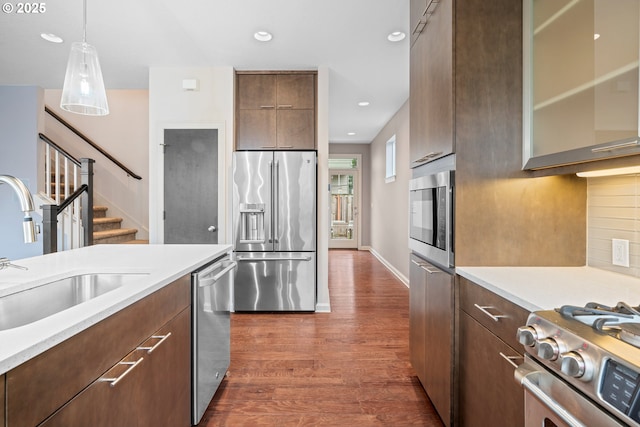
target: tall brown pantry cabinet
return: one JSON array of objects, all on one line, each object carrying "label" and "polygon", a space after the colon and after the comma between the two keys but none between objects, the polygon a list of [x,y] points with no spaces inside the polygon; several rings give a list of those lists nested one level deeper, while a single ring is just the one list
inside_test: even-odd
[{"label": "tall brown pantry cabinet", "polygon": [[236,150],[316,149],[316,72],[260,72],[236,71]]},{"label": "tall brown pantry cabinet", "polygon": [[[586,183],[575,176],[546,176],[523,170],[522,105],[522,2],[510,0],[411,0],[411,28],[420,34],[412,35],[410,55],[410,158],[414,177],[421,176],[450,159],[439,160],[447,153],[455,156],[455,185],[454,242],[456,268],[468,266],[573,266],[586,264]],[[452,417],[436,408],[446,425],[488,425],[480,408],[501,412],[503,404],[508,406],[512,424],[498,424],[518,427],[523,419],[523,391],[510,376],[514,368],[500,353],[512,358],[518,355],[517,348],[507,342],[516,330],[506,334],[498,333],[480,321],[473,309],[460,308],[460,277],[456,275],[454,293],[455,312],[450,324],[454,332],[454,344],[447,355],[453,367]],[[485,391],[481,377],[488,380],[495,371],[504,387],[492,387],[490,393]],[[440,392],[420,378],[429,398]],[[433,310],[425,310],[422,315],[427,319],[442,315]],[[414,362],[416,371],[424,368],[427,359]],[[415,301],[411,301],[410,312],[421,306]],[[420,299],[420,290],[411,290]],[[411,346],[415,335],[410,331]],[[427,37],[432,32],[438,36]]]}]

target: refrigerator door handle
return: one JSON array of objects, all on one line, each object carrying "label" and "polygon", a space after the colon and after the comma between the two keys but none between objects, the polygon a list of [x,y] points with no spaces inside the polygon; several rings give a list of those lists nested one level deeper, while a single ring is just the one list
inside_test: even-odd
[{"label": "refrigerator door handle", "polygon": [[271,261],[311,261],[312,257],[308,256],[303,256],[281,257],[275,257],[263,258],[249,257],[237,256],[236,259],[237,262],[249,262],[254,261],[252,262]]},{"label": "refrigerator door handle", "polygon": [[274,239],[273,218],[273,210],[274,205],[273,190],[273,181],[274,171],[273,173],[274,168],[273,161],[270,160],[268,163],[269,165],[269,171],[271,180],[270,184],[271,190],[270,194],[271,200],[271,208],[272,214],[270,219],[269,230],[269,236],[268,241],[269,243],[273,243]]},{"label": "refrigerator door handle", "polygon": [[275,163],[274,186],[274,203],[273,203],[274,231],[273,238],[274,236],[274,245],[279,243],[278,237],[279,233],[278,224],[279,226],[279,161],[276,160]]}]

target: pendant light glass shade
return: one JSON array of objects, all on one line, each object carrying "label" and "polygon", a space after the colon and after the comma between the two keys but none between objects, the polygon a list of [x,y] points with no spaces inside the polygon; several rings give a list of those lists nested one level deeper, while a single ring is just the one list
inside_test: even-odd
[{"label": "pendant light glass shade", "polygon": [[79,114],[97,116],[109,115],[109,111],[103,79],[96,49],[85,42],[74,42],[71,47],[71,51],[67,66],[60,105],[63,110]]}]

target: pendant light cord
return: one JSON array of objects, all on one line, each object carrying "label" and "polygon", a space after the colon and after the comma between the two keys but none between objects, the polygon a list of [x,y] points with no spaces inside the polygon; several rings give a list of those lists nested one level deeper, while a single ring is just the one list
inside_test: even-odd
[{"label": "pendant light cord", "polygon": [[83,0],[83,43],[86,43],[86,4],[86,0]]}]

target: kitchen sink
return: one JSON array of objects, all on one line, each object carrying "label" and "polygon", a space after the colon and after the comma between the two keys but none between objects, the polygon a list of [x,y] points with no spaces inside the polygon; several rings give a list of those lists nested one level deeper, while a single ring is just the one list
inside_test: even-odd
[{"label": "kitchen sink", "polygon": [[137,273],[129,274],[99,273],[101,274],[90,274],[76,275],[64,278],[0,298],[0,331],[26,325],[36,321],[50,316],[114,290],[134,281],[145,275]]}]

